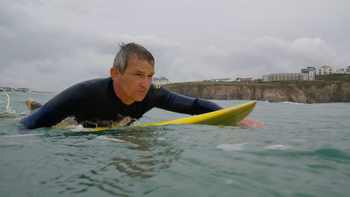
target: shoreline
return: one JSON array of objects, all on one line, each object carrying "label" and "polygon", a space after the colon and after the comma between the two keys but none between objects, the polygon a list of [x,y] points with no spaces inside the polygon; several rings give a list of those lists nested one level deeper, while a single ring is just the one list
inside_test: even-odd
[{"label": "shoreline", "polygon": [[287,81],[271,82],[249,83],[225,82],[194,82],[170,84],[162,85],[171,91],[190,97],[214,100],[253,100],[273,102],[314,103],[323,103],[346,102],[350,102],[350,82],[346,81],[326,81]]}]

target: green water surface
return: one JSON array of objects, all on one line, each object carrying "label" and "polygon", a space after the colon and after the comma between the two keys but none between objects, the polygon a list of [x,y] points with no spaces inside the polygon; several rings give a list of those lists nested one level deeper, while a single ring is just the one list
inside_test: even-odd
[{"label": "green water surface", "polygon": [[[40,128],[25,134],[18,134],[18,120],[0,119],[0,197],[39,196],[80,196],[84,197],[109,196],[242,196],[296,196],[300,197],[323,196],[350,196],[350,123],[350,103],[311,104],[279,103],[259,102],[250,116],[264,123],[268,129],[235,127],[223,127],[203,125],[172,125],[141,128],[115,128],[99,132],[75,132],[63,129]],[[24,102],[27,97],[31,97],[43,104],[56,94],[22,93],[9,93],[11,100],[10,113],[28,112]],[[140,123],[148,123],[184,117],[185,115],[154,109],[144,115]],[[213,101],[224,107],[228,107],[240,104],[248,101]],[[5,111],[7,98],[0,95],[0,111]]]}]

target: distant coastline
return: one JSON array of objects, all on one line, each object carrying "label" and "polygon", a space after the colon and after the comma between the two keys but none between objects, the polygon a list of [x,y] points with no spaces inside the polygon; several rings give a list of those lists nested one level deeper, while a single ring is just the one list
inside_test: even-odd
[{"label": "distant coastline", "polygon": [[54,92],[44,91],[31,91],[29,92],[40,93],[52,93]]},{"label": "distant coastline", "polygon": [[233,82],[192,82],[188,83],[166,84],[165,87],[172,91],[191,97],[195,97],[214,100],[257,100],[273,102],[280,102],[287,101],[299,103],[320,103],[343,102],[350,102],[350,75],[331,75],[327,76],[322,76],[316,77],[316,81],[282,81],[250,83],[244,82],[245,83]]},{"label": "distant coastline", "polygon": [[44,91],[31,91],[29,90],[25,91],[11,90],[4,90],[0,89],[0,92],[5,92],[3,93],[8,92],[26,92],[24,93],[28,92],[41,93],[52,93],[54,92]]},{"label": "distant coastline", "polygon": [[27,92],[42,93],[52,93],[54,92],[44,91],[35,91],[31,90],[28,88],[17,88],[17,89],[9,87],[0,87],[0,92]]}]

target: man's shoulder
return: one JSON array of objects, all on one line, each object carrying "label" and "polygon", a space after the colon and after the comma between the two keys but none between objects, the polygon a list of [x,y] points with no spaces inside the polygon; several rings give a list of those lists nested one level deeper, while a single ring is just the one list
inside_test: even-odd
[{"label": "man's shoulder", "polygon": [[112,85],[110,83],[111,78],[103,78],[99,79],[94,79],[85,81],[78,83],[63,91],[45,104],[45,107],[52,108],[56,109],[63,112],[67,112],[74,108],[75,109],[80,107],[85,108],[85,103],[91,103],[96,102],[107,97]]},{"label": "man's shoulder", "polygon": [[153,83],[152,83],[149,90],[148,95],[152,97],[163,96],[169,93],[170,91],[164,87],[160,85]]}]

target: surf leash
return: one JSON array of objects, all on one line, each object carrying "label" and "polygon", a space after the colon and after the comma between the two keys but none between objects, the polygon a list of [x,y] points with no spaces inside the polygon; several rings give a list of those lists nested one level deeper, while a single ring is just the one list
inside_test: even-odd
[{"label": "surf leash", "polygon": [[2,113],[8,113],[9,106],[10,100],[9,95],[5,93],[1,93],[0,96],[2,95],[6,95],[8,99],[6,110],[6,111]]}]

